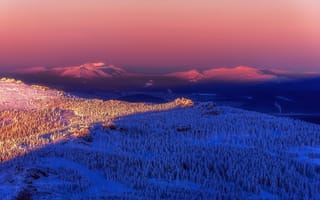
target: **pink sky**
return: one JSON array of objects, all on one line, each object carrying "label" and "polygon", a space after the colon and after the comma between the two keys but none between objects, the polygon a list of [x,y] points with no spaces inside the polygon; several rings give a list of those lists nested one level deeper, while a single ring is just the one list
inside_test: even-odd
[{"label": "pink sky", "polygon": [[53,1],[35,0],[22,1],[18,0],[0,0],[0,68],[38,66],[59,66],[80,64],[85,62],[102,61],[125,67],[134,67],[147,68],[158,71],[160,67],[165,68],[173,67],[178,68],[202,68],[246,65],[255,67],[284,69],[295,71],[320,71],[320,0],[219,0],[99,0],[57,0]]}]

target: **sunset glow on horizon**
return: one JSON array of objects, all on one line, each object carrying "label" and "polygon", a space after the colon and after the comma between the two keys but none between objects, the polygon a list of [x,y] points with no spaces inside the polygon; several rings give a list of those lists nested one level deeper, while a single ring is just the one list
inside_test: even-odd
[{"label": "sunset glow on horizon", "polygon": [[152,69],[159,71],[158,68],[171,68],[180,69],[189,68],[232,67],[241,65],[272,69],[279,69],[300,72],[320,72],[320,1],[314,0],[285,0],[281,1],[271,0],[245,0],[241,1],[235,0],[218,1],[212,0],[157,0],[153,1],[141,0],[66,0],[47,1],[35,0],[24,1],[14,0],[0,0],[0,69],[13,67],[52,66],[62,66],[79,64],[92,61],[103,61],[125,67],[135,67]]}]

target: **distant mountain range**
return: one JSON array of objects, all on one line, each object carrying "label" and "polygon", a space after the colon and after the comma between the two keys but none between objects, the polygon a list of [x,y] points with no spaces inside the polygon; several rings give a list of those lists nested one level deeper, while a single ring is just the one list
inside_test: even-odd
[{"label": "distant mountain range", "polygon": [[212,80],[214,81],[237,82],[254,82],[277,81],[282,81],[300,78],[313,77],[320,76],[320,74],[312,73],[308,73],[296,74],[285,71],[275,70],[266,70],[245,66],[239,66],[231,68],[221,67],[223,68],[214,68],[201,71],[194,69],[186,71],[175,72],[164,74],[153,74],[131,73],[120,67],[112,65],[108,65],[102,62],[96,63],[88,63],[77,66],[71,66],[50,68],[44,67],[34,67],[19,71],[16,73],[29,74],[43,74],[61,77],[66,77],[70,78],[87,80],[98,79],[127,78],[135,78],[139,77],[150,78],[154,77],[163,78],[172,78],[193,83]]},{"label": "distant mountain range", "polygon": [[281,78],[273,74],[265,73],[261,70],[255,68],[244,66],[236,66],[238,67],[230,68],[216,68],[205,70],[201,72],[197,70],[193,70],[168,74],[167,75],[167,76],[176,77],[178,78],[187,80],[191,82],[196,82],[204,80],[215,80],[224,81],[237,82],[266,81],[275,80]]},{"label": "distant mountain range", "polygon": [[197,92],[215,92],[224,93],[249,95],[249,93],[272,93],[277,91],[276,95],[281,96],[285,92],[290,92],[298,89],[300,93],[307,91],[314,93],[320,92],[319,84],[320,84],[320,73],[294,73],[275,69],[269,70],[246,66],[228,67],[214,68],[203,70],[194,69],[167,73],[156,73],[152,74],[132,72],[120,67],[106,64],[102,62],[95,63],[87,63],[76,66],[51,67],[34,67],[9,73],[2,75],[24,81],[30,84],[39,84],[66,91],[76,91],[93,93],[99,91],[103,92],[118,91],[170,91],[190,93]]},{"label": "distant mountain range", "polygon": [[20,71],[20,73],[29,73],[27,74],[44,73],[54,75],[54,76],[65,77],[81,79],[85,79],[106,78],[114,78],[130,76],[134,75],[130,73],[129,73],[125,70],[119,67],[117,67],[113,65],[107,65],[104,63],[100,62],[98,63],[88,63],[81,65],[77,66],[57,67],[53,68],[39,67],[28,68],[28,69]]}]

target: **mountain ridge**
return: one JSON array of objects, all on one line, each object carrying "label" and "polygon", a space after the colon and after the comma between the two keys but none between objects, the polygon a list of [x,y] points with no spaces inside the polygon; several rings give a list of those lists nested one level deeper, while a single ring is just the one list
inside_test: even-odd
[{"label": "mountain ridge", "polygon": [[14,73],[27,74],[46,73],[46,74],[55,76],[89,80],[96,79],[110,79],[119,78],[142,77],[149,78],[153,77],[164,78],[175,78],[187,82],[194,83],[213,80],[217,81],[238,82],[266,82],[283,81],[301,78],[310,78],[320,76],[320,73],[309,73],[307,72],[299,74],[277,69],[261,69],[259,68],[241,65],[233,67],[227,67],[211,68],[203,70],[193,69],[182,71],[175,71],[170,73],[158,74],[146,74],[133,72],[129,72],[121,67],[101,62],[96,62],[88,63],[90,62],[81,65],[58,67],[51,68],[39,66],[17,71]]},{"label": "mountain ridge", "polygon": [[128,72],[122,68],[114,65],[108,65],[102,62],[97,62],[95,63],[87,63],[80,65],[75,66],[57,67],[52,68],[42,67],[35,67],[20,71],[20,72],[25,73],[31,74],[38,73],[46,73],[54,75],[61,77],[65,77],[83,79],[105,78],[123,77],[132,75],[134,74]]}]

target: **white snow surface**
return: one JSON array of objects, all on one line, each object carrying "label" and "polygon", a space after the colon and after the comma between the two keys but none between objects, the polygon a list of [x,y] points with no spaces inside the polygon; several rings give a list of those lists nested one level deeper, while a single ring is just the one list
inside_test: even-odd
[{"label": "white snow surface", "polygon": [[48,90],[44,87],[35,86],[35,85],[32,86],[21,83],[12,82],[0,81],[0,111],[2,110],[13,109],[29,109],[36,108],[39,106],[37,102],[38,101],[45,101],[54,98],[59,97],[62,93],[54,90]]},{"label": "white snow surface", "polygon": [[[173,107],[169,109],[147,110],[143,112],[110,116],[113,126],[106,127],[93,116],[81,116],[83,121],[92,118],[88,133],[75,138],[72,133],[63,129],[42,134],[36,137],[50,138],[45,145],[32,147],[25,145],[18,148],[28,148],[25,154],[0,162],[0,189],[1,199],[27,198],[34,199],[317,199],[320,194],[320,126],[286,118],[282,118],[228,107],[216,107],[210,103],[203,103],[188,107]],[[52,90],[43,91],[26,85],[0,82],[0,105],[1,110],[16,109],[38,109],[31,99],[44,98],[49,101],[53,98],[59,98],[59,92]],[[113,112],[121,109],[126,103],[112,103],[108,109]],[[142,108],[143,104],[130,104],[128,108]],[[63,139],[53,140],[60,134],[64,135]],[[89,105],[87,100],[79,100],[79,104],[84,103]],[[21,103],[11,102],[13,97]],[[27,106],[21,102],[31,101]],[[26,136],[26,142],[32,136]],[[79,127],[72,123],[73,128]]]}]

